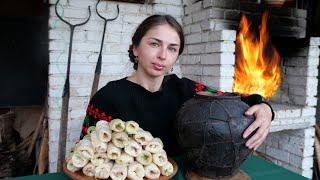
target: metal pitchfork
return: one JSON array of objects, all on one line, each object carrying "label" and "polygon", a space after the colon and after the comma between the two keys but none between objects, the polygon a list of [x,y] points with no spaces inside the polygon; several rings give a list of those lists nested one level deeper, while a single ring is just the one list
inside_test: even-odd
[{"label": "metal pitchfork", "polygon": [[58,152],[57,171],[62,171],[64,159],[65,159],[66,144],[67,134],[68,116],[68,112],[70,93],[70,87],[69,78],[70,72],[71,56],[72,48],[73,36],[75,28],[75,27],[80,26],[86,24],[89,20],[91,16],[91,13],[90,6],[88,6],[89,15],[86,21],[83,22],[78,24],[73,25],[62,18],[59,14],[57,10],[57,6],[60,0],[57,0],[56,4],[55,5],[55,12],[59,19],[68,25],[69,25],[70,29],[70,38],[68,56],[68,60],[66,78],[63,90],[62,99],[61,117],[60,122],[59,146]]},{"label": "metal pitchfork", "polygon": [[91,98],[97,92],[100,76],[101,72],[102,56],[102,52],[105,35],[106,27],[108,21],[112,21],[116,19],[119,15],[119,6],[117,3],[117,13],[116,17],[108,19],[104,18],[98,11],[98,5],[100,2],[100,0],[98,0],[98,2],[96,4],[96,11],[99,17],[104,20],[104,26],[102,38],[100,49],[100,51],[98,59],[96,66],[94,78],[92,86],[91,94]]}]

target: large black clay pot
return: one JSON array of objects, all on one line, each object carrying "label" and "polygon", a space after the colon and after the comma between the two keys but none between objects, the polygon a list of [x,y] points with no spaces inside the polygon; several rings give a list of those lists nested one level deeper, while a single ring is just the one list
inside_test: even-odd
[{"label": "large black clay pot", "polygon": [[241,101],[239,96],[224,95],[222,96],[206,96],[196,95],[195,97],[185,102],[177,115],[177,119],[176,124],[178,141],[185,152],[186,167],[188,171],[196,174],[201,177],[216,179],[219,178],[231,177],[238,173],[240,165],[245,161],[248,156],[252,151],[245,146],[246,139],[242,137],[244,131],[254,120],[254,116],[245,116],[244,112],[248,109],[248,105]]}]

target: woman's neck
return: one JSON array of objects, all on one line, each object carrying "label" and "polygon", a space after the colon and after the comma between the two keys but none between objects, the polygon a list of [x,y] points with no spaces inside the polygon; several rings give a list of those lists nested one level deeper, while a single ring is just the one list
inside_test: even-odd
[{"label": "woman's neck", "polygon": [[146,89],[147,90],[151,92],[155,92],[160,90],[163,80],[164,76],[155,77],[147,76],[144,74],[138,71],[137,71],[130,76],[127,79],[135,83],[140,85]]}]

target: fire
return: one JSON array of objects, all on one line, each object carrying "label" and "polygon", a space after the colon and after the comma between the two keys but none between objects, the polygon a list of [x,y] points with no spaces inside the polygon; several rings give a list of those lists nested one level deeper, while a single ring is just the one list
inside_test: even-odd
[{"label": "fire", "polygon": [[250,23],[246,17],[242,15],[240,22],[240,30],[237,35],[236,44],[236,51],[235,74],[233,88],[233,92],[236,92],[246,94],[252,94],[256,93],[261,95],[267,99],[271,98],[275,93],[281,81],[280,59],[280,55],[274,47],[270,45],[268,32],[267,27],[268,13],[264,13],[262,17],[262,22],[260,26],[259,38],[256,37],[254,32],[250,31]]}]

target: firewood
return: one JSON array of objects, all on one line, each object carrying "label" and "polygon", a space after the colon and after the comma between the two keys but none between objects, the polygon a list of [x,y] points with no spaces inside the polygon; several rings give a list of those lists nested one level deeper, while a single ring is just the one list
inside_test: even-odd
[{"label": "firewood", "polygon": [[38,161],[38,174],[43,174],[47,168],[48,164],[48,141],[49,143],[48,136],[48,129],[46,128],[44,132],[44,135],[41,142],[40,151]]},{"label": "firewood", "polygon": [[39,134],[40,129],[43,122],[46,110],[46,106],[44,106],[41,113],[40,118],[38,122],[37,126],[33,134],[32,140],[28,149],[27,154],[29,158],[31,154],[34,147],[36,141]]},{"label": "firewood", "polygon": [[29,146],[32,138],[32,134],[25,139],[18,145],[16,147],[16,151],[20,151],[23,150]]}]

